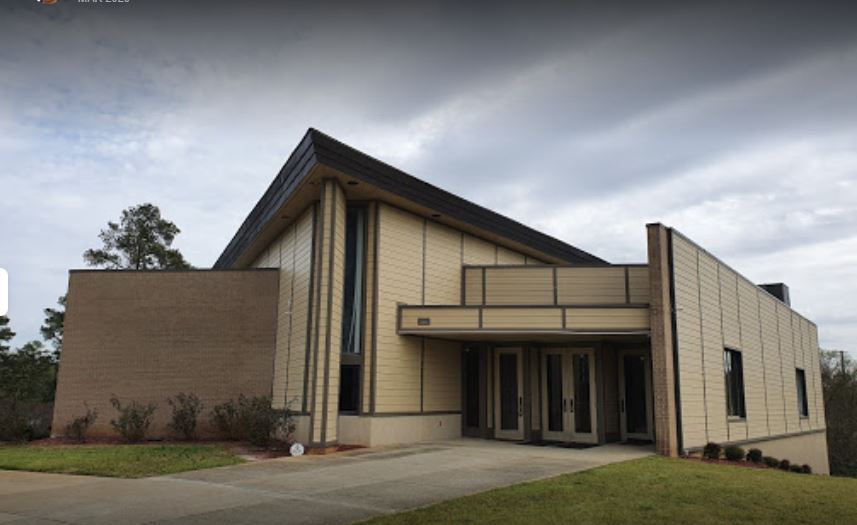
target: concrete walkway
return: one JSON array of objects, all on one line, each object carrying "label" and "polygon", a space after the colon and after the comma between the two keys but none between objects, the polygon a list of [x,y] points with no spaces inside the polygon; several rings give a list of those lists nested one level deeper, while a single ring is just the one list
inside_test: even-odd
[{"label": "concrete walkway", "polygon": [[551,447],[538,447],[475,439],[459,440],[391,448],[359,450],[327,456],[276,459],[155,478],[131,480],[5,471],[0,471],[0,524],[47,523],[97,524],[188,523],[261,523],[265,524],[348,523],[387,513],[396,512],[494,488],[586,469],[614,462],[643,457],[652,454],[651,448],[627,445],[609,445],[580,450]]}]

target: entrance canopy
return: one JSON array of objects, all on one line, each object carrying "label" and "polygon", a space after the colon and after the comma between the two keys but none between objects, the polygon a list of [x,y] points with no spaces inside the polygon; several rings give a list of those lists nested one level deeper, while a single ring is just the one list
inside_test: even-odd
[{"label": "entrance canopy", "polygon": [[398,334],[415,335],[447,339],[490,341],[560,341],[613,338],[646,338],[650,328],[648,269],[645,265],[616,265],[595,267],[526,265],[522,266],[465,266],[462,273],[462,305],[400,305],[398,312]]}]

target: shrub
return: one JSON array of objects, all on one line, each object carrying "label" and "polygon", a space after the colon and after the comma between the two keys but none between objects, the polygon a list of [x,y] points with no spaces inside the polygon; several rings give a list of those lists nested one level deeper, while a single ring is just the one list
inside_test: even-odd
[{"label": "shrub", "polygon": [[755,464],[761,464],[763,460],[763,455],[761,450],[757,448],[751,448],[747,453],[746,457],[747,461],[749,461]]},{"label": "shrub", "polygon": [[168,426],[173,433],[187,440],[195,439],[198,416],[202,411],[203,405],[197,396],[193,394],[178,393],[174,398],[167,399],[167,402],[170,406],[172,410],[172,417]]},{"label": "shrub", "polygon": [[740,461],[744,459],[745,455],[744,449],[738,446],[726,446],[724,453],[727,460],[734,461]]},{"label": "shrub", "polygon": [[123,406],[118,398],[113,396],[110,401],[112,405],[119,414],[118,418],[110,421],[112,427],[126,440],[130,442],[138,442],[144,439],[152,420],[152,416],[157,408],[157,405],[151,403],[146,405],[133,401],[129,404]]},{"label": "shrub", "polygon": [[211,414],[212,423],[224,438],[232,440],[237,440],[242,439],[242,426],[239,420],[239,410],[237,404],[233,399],[213,407]]},{"label": "shrub", "polygon": [[791,465],[789,460],[785,459],[784,459],[780,461],[779,467],[780,469],[786,471],[790,470]]},{"label": "shrub", "polygon": [[801,466],[796,464],[795,465],[791,465],[789,470],[794,473],[803,473],[803,470]]},{"label": "shrub", "polygon": [[805,464],[801,466],[801,472],[805,474],[810,474],[812,473],[812,469],[810,465],[806,464]]},{"label": "shrub", "polygon": [[76,417],[66,427],[66,436],[71,438],[80,443],[85,442],[87,432],[97,419],[98,410],[87,407],[85,415]]},{"label": "shrub", "polygon": [[248,397],[241,395],[237,401],[231,400],[214,407],[212,414],[212,422],[225,438],[235,440],[246,440],[257,446],[267,446],[275,434],[283,433],[288,436],[294,429],[291,411],[274,409],[271,405],[271,398],[266,396]]},{"label": "shrub", "polygon": [[778,468],[780,464],[780,461],[776,458],[769,456],[764,456],[762,461],[766,464],[765,465],[771,468]]},{"label": "shrub", "polygon": [[713,442],[709,442],[704,446],[703,453],[703,457],[707,459],[713,459],[715,460],[720,458],[722,447],[718,444]]}]

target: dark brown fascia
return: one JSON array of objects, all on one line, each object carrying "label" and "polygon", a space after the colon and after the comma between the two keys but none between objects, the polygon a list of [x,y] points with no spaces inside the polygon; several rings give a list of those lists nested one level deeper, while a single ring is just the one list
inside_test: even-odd
[{"label": "dark brown fascia", "polygon": [[242,224],[214,265],[215,269],[230,268],[252,244],[269,221],[275,217],[279,209],[287,202],[316,166],[323,164],[348,176],[400,196],[443,215],[524,245],[571,264],[608,264],[604,260],[495,212],[414,177],[338,141],[314,129],[310,128],[269,187]]}]

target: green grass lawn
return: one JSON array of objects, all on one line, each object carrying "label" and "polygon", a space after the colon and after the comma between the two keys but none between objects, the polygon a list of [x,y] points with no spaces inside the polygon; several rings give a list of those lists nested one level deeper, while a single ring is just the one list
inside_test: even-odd
[{"label": "green grass lawn", "polygon": [[244,461],[221,445],[199,444],[166,444],[162,445],[91,445],[62,446],[12,446],[0,447],[0,469],[131,478],[145,477],[236,464]]},{"label": "green grass lawn", "polygon": [[762,523],[857,524],[857,479],[826,477],[791,473],[768,469],[756,469],[658,457],[650,457],[545,480],[517,485],[457,499],[409,512],[385,516],[370,521],[371,524],[482,523],[606,523],[611,524],[686,523],[701,524]]}]

